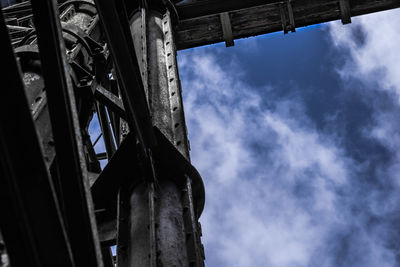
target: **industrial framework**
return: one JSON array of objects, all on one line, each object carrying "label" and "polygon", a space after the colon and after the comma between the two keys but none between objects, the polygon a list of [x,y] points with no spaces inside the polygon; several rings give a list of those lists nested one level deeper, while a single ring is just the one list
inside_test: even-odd
[{"label": "industrial framework", "polygon": [[[133,1],[121,0],[71,0],[67,1],[33,0],[26,2],[3,0],[0,15],[1,61],[4,78],[0,100],[0,207],[2,214],[0,221],[0,242],[1,266],[154,266],[204,266],[204,250],[201,241],[201,228],[198,221],[204,207],[205,193],[202,178],[190,162],[189,149],[176,56],[178,50],[224,41],[228,47],[234,45],[234,39],[278,31],[293,32],[299,27],[339,19],[345,24],[350,23],[353,16],[400,7],[400,0],[246,0],[194,0],[190,1],[148,0]],[[88,130],[93,117],[97,117],[101,127],[101,135],[92,143]],[[104,142],[106,151],[96,154],[94,146],[101,137]],[[103,158],[109,161],[102,170],[99,164]],[[116,244],[116,257],[110,250]]]}]

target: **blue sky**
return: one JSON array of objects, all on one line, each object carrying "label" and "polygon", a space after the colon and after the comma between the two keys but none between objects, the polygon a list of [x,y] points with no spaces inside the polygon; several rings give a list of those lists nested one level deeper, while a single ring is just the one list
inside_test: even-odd
[{"label": "blue sky", "polygon": [[221,44],[181,51],[178,58],[184,97],[185,111],[192,151],[192,161],[202,174],[206,187],[206,207],[201,218],[207,266],[364,266],[400,266],[400,233],[398,229],[400,221],[400,149],[399,131],[400,55],[398,47],[400,40],[400,11],[393,11],[354,18],[352,24],[343,26],[338,22],[300,29],[294,34],[278,33],[236,41],[234,47],[228,48]]}]

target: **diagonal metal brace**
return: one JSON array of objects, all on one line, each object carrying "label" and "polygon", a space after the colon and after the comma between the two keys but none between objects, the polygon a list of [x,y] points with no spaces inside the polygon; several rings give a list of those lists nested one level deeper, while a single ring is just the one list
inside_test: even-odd
[{"label": "diagonal metal brace", "polygon": [[134,130],[140,142],[141,150],[144,155],[148,156],[148,148],[155,146],[155,139],[143,85],[141,77],[140,70],[134,48],[132,36],[126,32],[129,28],[127,18],[121,17],[114,1],[104,0],[95,0],[96,4],[101,21],[113,21],[113,23],[102,23],[105,31],[109,47],[116,67],[118,79],[121,85],[121,92],[127,114],[129,127]]},{"label": "diagonal metal brace", "polygon": [[100,85],[97,85],[94,93],[94,97],[100,102],[104,105],[123,119],[125,120],[127,119],[124,106],[122,100],[106,89]]}]

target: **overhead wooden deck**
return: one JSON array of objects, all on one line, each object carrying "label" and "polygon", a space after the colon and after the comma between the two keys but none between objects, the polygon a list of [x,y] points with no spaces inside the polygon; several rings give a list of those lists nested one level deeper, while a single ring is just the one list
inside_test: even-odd
[{"label": "overhead wooden deck", "polygon": [[232,0],[197,0],[199,1],[184,2],[178,3],[176,9],[179,19],[179,24],[176,30],[177,49],[185,49],[225,41],[227,46],[232,45],[234,39],[244,38],[268,33],[282,31],[285,33],[293,31],[297,28],[341,19],[344,24],[351,22],[351,17],[400,7],[400,0],[299,0],[285,1],[269,0],[250,0],[246,1]]}]

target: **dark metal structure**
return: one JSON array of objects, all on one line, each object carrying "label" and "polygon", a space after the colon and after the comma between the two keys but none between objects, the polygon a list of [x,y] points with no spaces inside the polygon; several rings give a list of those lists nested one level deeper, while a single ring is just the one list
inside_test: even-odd
[{"label": "dark metal structure", "polygon": [[[12,0],[2,0],[3,9],[0,13],[1,64],[5,81],[2,86],[0,101],[0,224],[0,253],[3,265],[21,266],[204,266],[204,251],[201,242],[201,228],[198,221],[204,207],[205,195],[202,179],[190,162],[189,149],[176,56],[177,50],[223,41],[229,46],[234,44],[234,39],[283,30],[285,34],[302,26],[338,19],[350,24],[351,16],[400,7],[399,0],[328,0],[324,1],[308,0],[209,0],[187,1],[155,0],[126,1],[122,0],[71,0],[67,1],[37,0],[16,3]],[[88,128],[94,116],[98,118],[102,133],[94,143],[90,140]],[[106,151],[97,154],[93,147],[100,137],[104,140]],[[102,170],[99,164],[103,158],[109,161]],[[115,257],[109,248],[114,244],[117,248]]]}]

